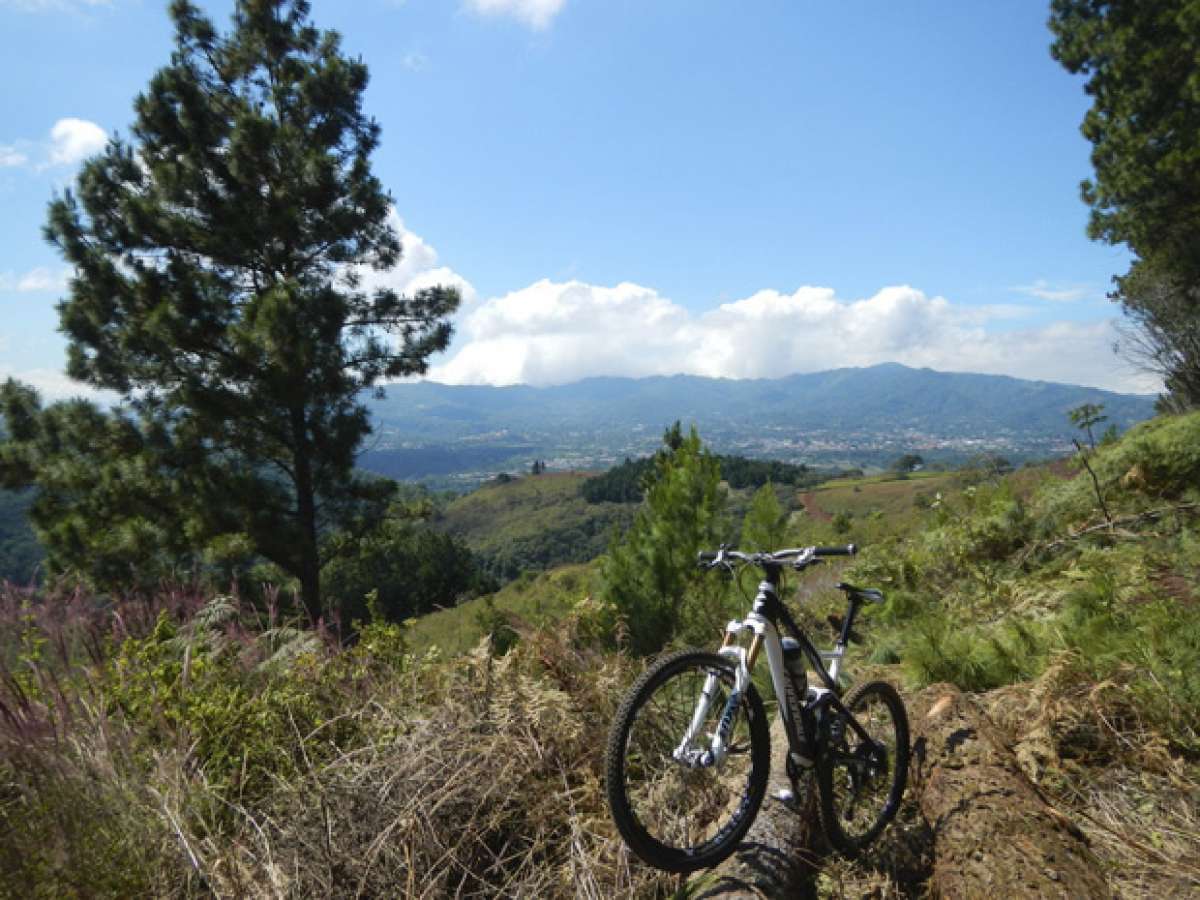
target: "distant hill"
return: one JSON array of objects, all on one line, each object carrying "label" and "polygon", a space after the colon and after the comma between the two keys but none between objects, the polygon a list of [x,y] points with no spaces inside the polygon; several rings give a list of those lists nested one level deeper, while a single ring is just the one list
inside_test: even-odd
[{"label": "distant hill", "polygon": [[548,473],[540,475],[491,482],[449,504],[434,520],[433,525],[464,540],[490,574],[505,582],[528,570],[541,570],[565,563],[590,561],[604,552],[613,531],[629,525],[636,508],[619,502],[590,503],[582,497],[580,489],[587,476],[571,473]]},{"label": "distant hill", "polygon": [[905,449],[944,451],[958,461],[980,449],[993,449],[1021,458],[1050,455],[1069,449],[1068,411],[1084,403],[1104,404],[1110,422],[1122,430],[1153,415],[1153,397],[1121,394],[1085,387],[991,375],[939,372],[891,363],[864,368],[848,368],[776,379],[738,380],[681,376],[642,378],[594,378],[555,387],[455,386],[424,382],[388,386],[386,398],[370,403],[378,441],[363,466],[402,478],[445,474],[445,464],[426,468],[416,448],[430,447],[485,456],[489,447],[509,465],[537,454],[551,459],[551,468],[598,468],[654,449],[665,426],[677,419],[697,425],[705,441],[718,451],[802,461],[878,465]]}]

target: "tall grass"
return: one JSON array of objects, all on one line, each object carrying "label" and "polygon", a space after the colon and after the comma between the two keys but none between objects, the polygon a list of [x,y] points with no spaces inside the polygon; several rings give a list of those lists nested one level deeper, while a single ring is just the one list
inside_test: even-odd
[{"label": "tall grass", "polygon": [[0,595],[0,619],[14,626],[0,681],[0,896],[211,896],[278,897],[343,896],[664,896],[675,882],[632,863],[610,826],[601,791],[603,734],[635,665],[622,656],[588,650],[571,618],[553,631],[533,632],[500,659],[486,643],[450,663],[413,654],[397,625],[369,625],[352,648],[249,615],[231,598],[206,598],[183,590],[106,606],[82,593],[42,598],[10,590]]}]

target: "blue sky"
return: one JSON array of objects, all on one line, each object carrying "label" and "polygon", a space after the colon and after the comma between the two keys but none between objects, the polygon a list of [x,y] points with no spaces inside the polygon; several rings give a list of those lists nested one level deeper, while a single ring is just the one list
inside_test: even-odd
[{"label": "blue sky", "polygon": [[[590,375],[694,373],[730,377],[761,377],[886,361],[1150,391],[1158,386],[1111,354],[1117,308],[1104,298],[1111,279],[1129,266],[1124,250],[1088,241],[1077,183],[1089,174],[1088,147],[1077,128],[1088,103],[1081,86],[1048,56],[1047,2],[684,2],[680,0],[313,0],[313,21],[342,33],[345,49],[371,67],[367,106],[384,130],[374,169],[392,193],[408,251],[404,265],[382,279],[406,289],[437,281],[459,284],[466,298],[451,351],[434,361],[430,376],[451,382],[556,383]],[[0,326],[0,374],[26,378],[52,396],[69,395],[54,304],[62,289],[65,266],[40,236],[47,202],[108,133],[127,133],[133,99],[172,50],[166,4],[147,0],[0,0]],[[202,3],[224,28],[231,2]]]}]

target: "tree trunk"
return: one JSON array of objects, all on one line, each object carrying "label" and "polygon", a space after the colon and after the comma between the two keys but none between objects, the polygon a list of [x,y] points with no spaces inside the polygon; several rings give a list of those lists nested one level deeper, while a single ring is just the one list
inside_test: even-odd
[{"label": "tree trunk", "polygon": [[952,686],[941,683],[925,689],[908,703],[913,733],[912,785],[923,813],[935,832],[933,888],[935,895],[948,898],[1002,897],[1108,897],[1112,896],[1098,862],[1078,828],[1047,802],[1024,774],[1017,761],[976,703]]},{"label": "tree trunk", "polygon": [[312,473],[309,442],[307,436],[306,419],[302,408],[292,409],[293,438],[295,448],[293,453],[299,539],[299,577],[301,588],[301,600],[312,625],[316,625],[322,614],[322,607],[320,587],[320,562],[319,558],[315,494]]},{"label": "tree trunk", "polygon": [[821,839],[815,802],[816,794],[815,780],[810,776],[803,779],[802,785],[808,785],[795,810],[773,798],[777,791],[791,786],[786,771],[787,740],[782,721],[777,719],[771,731],[772,743],[771,773],[765,800],[752,827],[735,854],[711,871],[694,876],[687,895],[701,900],[774,897],[800,898],[817,897],[813,883],[818,855],[815,849]]}]

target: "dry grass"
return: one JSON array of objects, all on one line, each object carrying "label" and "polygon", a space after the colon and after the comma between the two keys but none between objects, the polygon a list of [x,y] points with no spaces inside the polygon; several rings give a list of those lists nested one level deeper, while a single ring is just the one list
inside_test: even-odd
[{"label": "dry grass", "polygon": [[[614,833],[604,804],[602,782],[604,738],[617,701],[634,674],[635,664],[623,656],[582,649],[570,620],[555,631],[532,634],[504,658],[494,659],[485,643],[457,661],[411,660],[401,669],[354,669],[337,715],[307,734],[297,730],[279,751],[305,753],[299,775],[280,776],[252,797],[231,793],[228,780],[210,779],[206,763],[186,741],[161,741],[148,750],[136,728],[109,711],[85,665],[61,680],[49,666],[29,663],[0,687],[0,897],[126,896],[283,898],[316,897],[669,897],[679,880],[636,864]],[[351,741],[329,752],[328,734],[353,735]],[[329,649],[327,667],[336,668],[338,650]]]},{"label": "dry grass", "polygon": [[[628,675],[622,662],[611,661],[576,671],[589,673],[590,685],[556,683],[553,668],[562,665],[566,644],[546,640],[494,661],[483,644],[446,674],[438,706],[415,712],[403,692],[376,698],[358,714],[371,717],[374,736],[369,743],[310,770],[305,778],[282,786],[265,810],[242,810],[242,824],[236,836],[197,842],[201,869],[220,894],[248,897],[571,897],[662,896],[669,892],[672,880],[631,863],[607,821],[600,779],[601,714]],[[427,673],[405,686],[419,690]]]},{"label": "dry grass", "polygon": [[1066,653],[1033,682],[994,690],[984,697],[992,719],[1006,731],[1022,767],[1054,804],[1082,829],[1105,866],[1115,895],[1132,900],[1200,895],[1200,767],[1172,752],[1168,737],[1155,731],[1146,721],[1132,686],[1135,673],[1127,671],[1099,683],[1081,676],[1079,661]]}]

